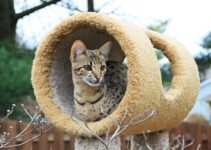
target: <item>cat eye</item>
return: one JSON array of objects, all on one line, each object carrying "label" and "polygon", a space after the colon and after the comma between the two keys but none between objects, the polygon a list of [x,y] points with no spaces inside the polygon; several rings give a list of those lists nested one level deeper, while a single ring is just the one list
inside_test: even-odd
[{"label": "cat eye", "polygon": [[90,71],[92,70],[91,66],[89,65],[85,65],[84,68],[85,70]]},{"label": "cat eye", "polygon": [[100,69],[101,69],[102,72],[105,68],[105,65],[102,65]]}]

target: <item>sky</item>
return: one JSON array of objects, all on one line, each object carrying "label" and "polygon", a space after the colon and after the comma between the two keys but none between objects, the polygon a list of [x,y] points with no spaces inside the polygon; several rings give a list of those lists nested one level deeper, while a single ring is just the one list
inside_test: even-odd
[{"label": "sky", "polygon": [[183,43],[187,47],[190,52],[194,54],[200,49],[199,45],[202,39],[211,29],[211,15],[210,11],[211,1],[209,0],[141,0],[131,3],[132,0],[125,0],[124,10],[128,12],[135,13],[142,18],[153,18],[157,19],[162,20],[170,19],[171,21],[168,26],[165,34],[174,38]]},{"label": "sky", "polygon": [[[99,9],[103,5],[109,1],[111,3],[105,6],[100,12],[108,12],[118,7],[118,12],[122,13],[127,14],[125,21],[131,22],[138,25],[142,26],[146,26],[153,23],[156,20],[160,20],[164,21],[168,19],[170,22],[166,30],[165,34],[179,41],[184,44],[193,55],[199,52],[202,48],[200,47],[203,37],[205,37],[211,29],[211,14],[210,12],[211,0],[112,0],[95,0],[95,7]],[[17,30],[18,34],[22,39],[23,43],[32,48],[39,44],[41,39],[57,24],[69,16],[68,10],[58,5],[51,5],[51,6],[36,12],[24,18],[19,20]],[[16,11],[19,12],[23,9],[27,9],[23,4],[27,1],[27,7],[37,5],[41,2],[39,0],[16,0]],[[86,0],[72,0],[80,9],[86,11],[87,5]],[[30,42],[31,38],[35,39],[34,42]]]},{"label": "sky", "polygon": [[170,22],[165,33],[167,35],[183,43],[187,47],[189,51],[193,54],[197,53],[201,49],[200,45],[204,36],[206,36],[209,31],[211,31],[211,11],[210,13],[211,0],[125,0],[121,8],[122,11],[127,14],[134,15],[141,19],[137,23],[141,25],[145,25],[148,23],[152,23],[152,20],[162,20],[164,21],[168,19],[170,20]]}]

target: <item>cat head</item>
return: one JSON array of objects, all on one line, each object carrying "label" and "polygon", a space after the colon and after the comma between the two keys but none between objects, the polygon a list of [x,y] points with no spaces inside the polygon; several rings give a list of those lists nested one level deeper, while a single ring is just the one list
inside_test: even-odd
[{"label": "cat head", "polygon": [[104,75],[106,71],[107,67],[106,66],[106,62],[111,49],[112,43],[109,41],[107,42],[98,49],[92,50],[88,50],[83,42],[79,40],[76,40],[73,44],[71,48],[71,54],[70,58],[72,65],[72,70],[75,75],[76,76],[81,80],[90,86],[95,87],[99,86],[102,82],[104,79]]}]

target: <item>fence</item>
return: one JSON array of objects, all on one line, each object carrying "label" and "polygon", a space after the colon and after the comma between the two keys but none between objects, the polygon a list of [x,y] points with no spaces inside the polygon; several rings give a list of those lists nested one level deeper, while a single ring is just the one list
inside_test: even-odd
[{"label": "fence", "polygon": [[[6,150],[74,150],[74,138],[64,133],[55,127],[52,131],[45,133],[37,139],[33,140],[33,142],[30,142],[21,146],[11,148],[3,149]],[[211,126],[206,126],[198,124],[194,124],[182,123],[180,126],[170,131],[170,140],[173,141],[177,135],[184,135],[185,143],[187,144],[191,142],[194,138],[194,143],[189,147],[185,149],[187,150],[195,150],[200,143],[201,147],[200,150],[211,150]],[[1,124],[0,129],[0,133],[4,132],[5,131],[9,132],[12,136],[16,135],[20,132],[21,128],[24,128],[24,125],[21,125],[15,121],[8,121]],[[35,137],[37,135],[33,135],[30,131],[29,134],[24,135],[24,136],[12,141],[11,144],[19,144]],[[121,142],[122,140],[122,148],[120,149],[124,150],[128,149],[129,142],[125,141],[122,137]],[[28,127],[28,131],[32,130]]]}]

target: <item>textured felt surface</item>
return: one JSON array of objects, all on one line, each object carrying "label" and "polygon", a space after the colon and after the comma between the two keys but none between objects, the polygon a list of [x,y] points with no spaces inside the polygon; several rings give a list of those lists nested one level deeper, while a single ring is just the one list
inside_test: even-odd
[{"label": "textured felt surface", "polygon": [[[89,136],[89,134],[75,123],[70,116],[70,112],[73,104],[71,103],[72,93],[72,81],[70,73],[71,66],[69,60],[69,52],[72,42],[79,38],[87,43],[87,47],[96,48],[107,40],[112,40],[114,44],[109,60],[123,61],[125,54],[128,60],[128,82],[125,94],[119,106],[111,115],[115,120],[119,121],[124,111],[124,107],[130,110],[126,118],[125,124],[132,118],[143,112],[148,108],[153,108],[159,111],[157,115],[144,123],[129,127],[122,134],[139,134],[150,130],[151,132],[176,127],[186,116],[191,109],[197,96],[199,87],[199,77],[197,67],[192,56],[191,56],[183,45],[160,34],[134,26],[126,24],[104,15],[95,13],[82,13],[65,20],[55,27],[43,40],[37,49],[32,71],[32,82],[37,100],[42,110],[49,119],[58,127],[72,135],[79,136]],[[165,93],[162,84],[159,66],[155,54],[153,50],[153,46],[162,50],[172,64],[173,72],[173,80],[170,90]],[[88,125],[94,132],[100,135],[105,134],[109,127],[110,131],[115,131],[115,126],[111,119],[108,117],[96,122],[89,122]]]}]

